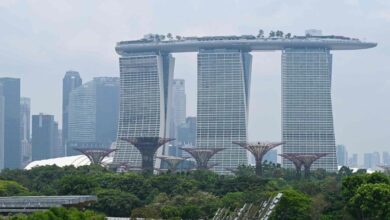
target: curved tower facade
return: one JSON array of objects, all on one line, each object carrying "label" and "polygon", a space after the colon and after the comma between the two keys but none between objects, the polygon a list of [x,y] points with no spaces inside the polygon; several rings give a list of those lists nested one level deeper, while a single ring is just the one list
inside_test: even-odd
[{"label": "curved tower facade", "polygon": [[[282,138],[285,143],[282,149],[282,153],[325,153],[328,155],[320,159],[313,164],[312,169],[322,168],[332,172],[337,171],[337,167],[332,107],[331,96],[332,62],[332,56],[327,48],[287,48],[282,53]],[[292,168],[293,164],[286,159],[282,159],[284,167]]]},{"label": "curved tower facade", "polygon": [[[171,91],[173,76],[174,58],[168,53],[164,54],[156,53],[140,53],[138,54],[129,54],[123,55],[120,59],[120,108],[117,139],[117,149],[114,159],[114,163],[128,163],[135,166],[140,166],[141,160],[141,156],[138,150],[123,139],[124,138],[151,137],[169,137],[169,125],[166,123],[170,120],[169,107],[171,100]],[[163,146],[157,151],[157,155],[161,155],[164,150]],[[159,161],[158,159],[155,166],[159,167]]]},{"label": "curved tower facade", "polygon": [[247,141],[247,129],[249,98],[249,92],[252,56],[248,53],[238,50],[218,49],[212,50],[201,50],[198,55],[198,93],[197,116],[197,147],[202,148],[226,148],[214,156],[210,161],[211,164],[217,164],[212,169],[221,174],[226,173],[230,173],[227,168],[235,169],[239,165],[248,163],[246,151],[240,147],[232,143],[234,141]]}]

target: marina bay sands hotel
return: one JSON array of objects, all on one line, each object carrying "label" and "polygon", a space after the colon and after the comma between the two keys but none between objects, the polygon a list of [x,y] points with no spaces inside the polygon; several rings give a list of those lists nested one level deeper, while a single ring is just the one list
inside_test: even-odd
[{"label": "marina bay sands hotel", "polygon": [[[285,143],[282,147],[282,153],[329,153],[313,165],[314,169],[323,168],[329,171],[337,171],[335,147],[335,139],[331,98],[332,58],[331,50],[355,50],[375,47],[377,43],[363,42],[357,39],[333,35],[323,36],[318,31],[304,36],[282,37],[257,37],[251,35],[233,36],[185,37],[170,38],[162,40],[155,36],[132,41],[124,41],[117,43],[116,50],[120,57],[120,114],[117,143],[117,151],[114,158],[114,163],[127,163],[135,165],[140,162],[141,156],[137,149],[121,139],[132,137],[170,137],[169,127],[172,86],[175,59],[172,53],[197,52],[198,93],[197,98],[197,147],[206,148],[226,148],[213,157],[212,162],[218,164],[212,169],[219,173],[228,173],[227,168],[235,168],[241,164],[248,164],[247,152],[232,141],[247,141],[248,133],[248,114],[250,99],[252,52],[282,50],[281,60],[282,94],[282,139]],[[167,154],[168,150],[162,146],[156,154]],[[283,167],[293,167],[290,163],[284,160]],[[159,167],[160,161],[156,160],[156,166]]]}]

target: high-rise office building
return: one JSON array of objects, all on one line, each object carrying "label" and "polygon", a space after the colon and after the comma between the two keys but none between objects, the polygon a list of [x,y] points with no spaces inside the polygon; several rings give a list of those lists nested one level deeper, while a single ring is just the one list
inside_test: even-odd
[{"label": "high-rise office building", "polygon": [[[313,164],[312,169],[324,168],[328,171],[334,172],[337,171],[337,167],[334,130],[331,97],[332,61],[332,56],[327,48],[285,48],[282,53],[282,138],[285,143],[282,148],[282,153],[327,153],[328,155],[320,159]],[[290,161],[283,159],[283,165],[286,167],[294,167]]]},{"label": "high-rise office building", "polygon": [[54,120],[54,116],[40,113],[39,115],[33,115],[32,118],[32,160],[38,160],[47,159],[55,157],[56,141],[56,134],[58,131],[58,124]]},{"label": "high-rise office building", "polygon": [[380,157],[381,159],[380,154],[379,152],[373,152],[372,155],[372,167],[373,169],[377,169],[378,168],[377,165],[381,164],[381,162]]},{"label": "high-rise office building", "polygon": [[4,167],[4,131],[5,117],[4,119],[5,103],[5,99],[3,95],[3,87],[1,83],[0,86],[0,172]]},{"label": "high-rise office building", "polygon": [[[134,163],[134,165],[139,165],[141,161],[141,156],[138,150],[122,139],[129,137],[170,137],[169,129],[171,98],[173,75],[174,58],[169,54],[153,53],[143,53],[137,54],[125,53],[120,59],[120,111],[117,141],[117,150],[114,157],[114,163]],[[168,149],[163,146],[157,151],[158,156],[163,152],[168,153]],[[156,160],[156,167],[160,167],[160,160]]]},{"label": "high-rise office building", "polygon": [[358,167],[358,156],[355,152],[349,159],[348,162],[348,166],[351,167]]},{"label": "high-rise office building", "polygon": [[248,53],[239,50],[222,49],[202,50],[198,53],[198,92],[197,115],[197,147],[204,148],[226,148],[214,156],[209,162],[218,164],[212,169],[221,174],[230,172],[225,168],[235,168],[240,165],[248,163],[247,155],[246,151],[237,145],[231,143],[234,141],[247,141],[247,130],[249,99],[249,92],[252,56]]},{"label": "high-rise office building", "polygon": [[172,138],[178,138],[178,134],[177,134],[179,126],[183,123],[185,123],[186,117],[186,101],[185,84],[185,80],[181,79],[174,79],[173,82],[172,96],[171,117],[172,126],[171,129]]},{"label": "high-rise office building", "polygon": [[390,165],[390,156],[389,152],[385,151],[384,153],[383,151],[382,158],[382,163],[385,165]]},{"label": "high-rise office building", "polygon": [[20,103],[20,131],[21,143],[22,165],[23,167],[28,164],[31,160],[32,159],[31,142],[30,130],[31,124],[31,114],[30,116],[31,108],[31,102],[30,98],[22,97],[21,96]]},{"label": "high-rise office building", "polygon": [[69,105],[68,132],[67,155],[73,155],[80,153],[72,148],[76,147],[80,148],[87,147],[102,147],[109,148],[112,142],[116,140],[119,106],[119,77],[96,77],[91,81],[86,83],[70,92]]},{"label": "high-rise office building", "polygon": [[371,169],[373,166],[372,153],[364,153],[364,163],[363,165],[365,169]]},{"label": "high-rise office building", "polygon": [[336,148],[336,152],[337,162],[338,166],[347,166],[348,164],[348,154],[345,146],[343,145],[337,145]]},{"label": "high-rise office building", "polygon": [[68,122],[69,102],[70,92],[76,88],[82,85],[82,80],[80,76],[79,72],[73,71],[67,71],[63,79],[63,88],[62,93],[63,91],[62,108],[62,126],[63,144],[65,145],[67,144],[68,134]]},{"label": "high-rise office building", "polygon": [[3,96],[5,100],[4,111],[4,163],[5,161],[4,168],[21,168],[21,153],[20,130],[20,79],[16,78],[0,78],[0,83],[3,87]]},{"label": "high-rise office building", "polygon": [[53,158],[60,157],[64,157],[65,155],[65,149],[62,143],[62,136],[61,129],[58,129],[58,123],[56,122],[54,122],[54,139],[52,155]]}]

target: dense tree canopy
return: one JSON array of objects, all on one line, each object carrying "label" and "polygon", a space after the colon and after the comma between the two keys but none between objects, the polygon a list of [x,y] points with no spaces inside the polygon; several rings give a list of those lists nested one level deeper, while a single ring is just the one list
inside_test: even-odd
[{"label": "dense tree canopy", "polygon": [[59,215],[76,217],[65,217],[69,219],[82,219],[86,216],[94,216],[87,219],[100,219],[101,215],[95,213],[101,213],[108,216],[177,219],[187,219],[212,218],[218,208],[224,207],[232,211],[240,208],[246,203],[259,204],[279,192],[283,192],[283,196],[275,208],[271,219],[385,219],[389,217],[389,186],[390,182],[389,177],[381,173],[367,174],[362,171],[357,174],[345,167],[337,174],[328,173],[323,170],[314,171],[310,180],[295,180],[295,171],[281,168],[278,164],[264,162],[264,174],[262,179],[255,175],[253,167],[247,166],[241,166],[234,171],[235,175],[218,175],[209,171],[199,171],[176,173],[165,173],[157,175],[136,173],[117,173],[98,166],[68,167],[61,168],[54,166],[37,167],[30,170],[3,170],[0,174],[0,196],[27,195],[56,195],[89,194],[97,195],[99,201],[86,209],[90,212],[82,212],[75,210],[58,209],[36,213],[27,217],[23,215],[13,216],[14,219],[57,219]]}]

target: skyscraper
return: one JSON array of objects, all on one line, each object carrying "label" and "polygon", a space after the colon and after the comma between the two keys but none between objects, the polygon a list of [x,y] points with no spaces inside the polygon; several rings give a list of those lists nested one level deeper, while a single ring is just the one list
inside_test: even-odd
[{"label": "skyscraper", "polygon": [[54,120],[54,115],[48,115],[40,113],[39,115],[33,115],[32,118],[32,160],[37,160],[48,159],[54,157],[54,153],[56,146],[56,132],[58,132],[58,124]]},{"label": "skyscraper", "polygon": [[[282,53],[282,138],[285,143],[282,148],[282,153],[328,153],[328,155],[320,159],[313,164],[312,169],[324,168],[328,171],[334,172],[337,171],[337,167],[334,130],[331,97],[332,56],[327,48],[285,48]],[[283,159],[283,165],[286,167],[294,167],[290,161]]]},{"label": "skyscraper", "polygon": [[[120,65],[120,112],[118,129],[117,148],[114,159],[114,163],[134,163],[134,165],[139,165],[141,160],[140,154],[137,149],[121,139],[131,137],[169,137],[170,108],[173,74],[174,59],[170,54],[152,53],[147,53],[133,54],[129,53],[123,54],[119,61]],[[157,151],[158,156],[162,154],[163,150],[168,153],[164,146]],[[160,161],[156,159],[156,166],[160,167]]]},{"label": "skyscraper", "polygon": [[81,148],[86,147],[110,147],[111,143],[116,140],[119,106],[119,78],[115,77],[96,77],[91,81],[86,83],[70,92],[69,106],[67,155],[72,155],[79,154],[79,152],[72,149],[75,147]]},{"label": "skyscraper", "polygon": [[5,99],[3,95],[3,87],[1,83],[0,86],[0,172],[4,167],[4,126],[5,120],[4,116],[5,106]]},{"label": "skyscraper", "polygon": [[[337,171],[336,153],[330,90],[331,86],[331,65],[332,57],[329,50],[346,50],[365,49],[375,47],[376,43],[361,41],[357,39],[334,35],[322,36],[320,31],[310,30],[303,36],[294,36],[290,38],[257,38],[251,35],[229,36],[182,37],[175,40],[171,39],[165,40],[157,35],[148,35],[141,39],[118,42],[115,48],[120,57],[121,87],[121,104],[118,142],[123,142],[120,138],[139,136],[163,136],[167,137],[171,134],[166,124],[170,124],[169,116],[170,96],[172,66],[170,53],[180,52],[198,52],[198,87],[197,146],[211,148],[222,147],[227,149],[218,153],[211,162],[219,163],[214,170],[220,173],[226,173],[225,168],[235,168],[239,163],[247,164],[246,152],[237,145],[232,145],[231,141],[246,141],[247,129],[251,64],[251,51],[282,50],[282,72],[283,90],[282,97],[283,117],[283,140],[287,142],[283,148],[284,153],[327,153],[327,156],[316,162],[312,168],[324,168],[329,171]],[[118,143],[115,162],[136,161],[128,155],[140,155],[126,143]],[[284,161],[284,166],[291,167],[291,163]]]},{"label": "skyscraper", "polygon": [[351,167],[358,167],[358,156],[355,152],[349,159],[348,162],[348,166]]},{"label": "skyscraper", "polygon": [[384,153],[383,151],[382,158],[382,163],[385,165],[390,165],[390,156],[389,152],[385,151]]},{"label": "skyscraper", "polygon": [[70,92],[74,89],[78,87],[82,84],[82,80],[79,73],[75,71],[67,71],[63,79],[63,89],[62,118],[62,126],[63,142],[64,146],[66,146],[68,137],[68,120],[69,104],[69,100]]},{"label": "skyscraper", "polygon": [[172,102],[172,107],[171,105],[172,111],[172,117],[173,127],[174,131],[171,133],[175,132],[173,138],[177,138],[177,130],[180,124],[185,123],[186,119],[186,101],[185,84],[185,80],[181,79],[174,79],[173,81]]},{"label": "skyscraper", "polygon": [[365,169],[371,169],[373,166],[373,162],[372,153],[364,153],[364,163],[363,165]]},{"label": "skyscraper", "polygon": [[20,79],[16,78],[0,78],[0,83],[3,87],[3,96],[5,100],[4,111],[4,163],[5,161],[4,168],[20,168],[21,164],[21,154],[20,131]]},{"label": "skyscraper", "polygon": [[20,103],[20,128],[22,159],[22,165],[24,166],[31,161],[32,157],[31,146],[31,142],[30,129],[31,123],[30,125],[31,117],[30,113],[31,111],[31,103],[30,98],[22,97],[21,96]]},{"label": "skyscraper", "polygon": [[198,54],[198,92],[197,115],[197,147],[204,148],[226,148],[214,156],[210,162],[218,164],[212,169],[221,174],[230,172],[225,168],[236,168],[239,164],[248,164],[247,154],[245,150],[231,142],[236,141],[243,142],[247,141],[247,130],[249,99],[249,92],[252,56],[248,53],[239,50],[227,49],[216,49],[212,50],[201,50]]},{"label": "skyscraper", "polygon": [[348,164],[348,154],[345,146],[343,145],[338,145],[336,146],[336,150],[337,164],[340,166],[347,166]]}]

